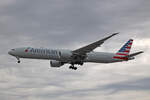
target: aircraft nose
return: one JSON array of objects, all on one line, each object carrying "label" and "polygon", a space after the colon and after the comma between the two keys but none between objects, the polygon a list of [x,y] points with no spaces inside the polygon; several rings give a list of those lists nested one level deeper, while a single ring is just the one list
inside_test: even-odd
[{"label": "aircraft nose", "polygon": [[9,51],[8,54],[11,55],[12,55],[12,51]]}]

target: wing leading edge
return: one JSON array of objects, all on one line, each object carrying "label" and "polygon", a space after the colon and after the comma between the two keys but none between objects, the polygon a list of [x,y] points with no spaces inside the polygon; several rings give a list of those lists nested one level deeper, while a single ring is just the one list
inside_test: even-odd
[{"label": "wing leading edge", "polygon": [[88,53],[92,51],[103,44],[106,40],[120,33],[113,33],[113,34],[100,40],[85,46],[80,48],[73,51],[73,53],[80,54],[84,54]]}]

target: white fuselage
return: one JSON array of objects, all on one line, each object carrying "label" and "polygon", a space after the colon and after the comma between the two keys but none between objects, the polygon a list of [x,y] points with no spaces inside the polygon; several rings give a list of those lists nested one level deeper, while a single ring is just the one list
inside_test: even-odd
[{"label": "white fuselage", "polygon": [[[13,50],[9,51],[9,54],[19,58],[24,58],[39,59],[58,60],[56,61],[69,62],[71,60],[72,52],[71,50],[55,49],[56,50],[52,49],[44,49],[32,48],[30,47],[28,48],[24,47],[26,48],[22,48],[12,49]],[[115,59],[113,58],[115,54],[113,53],[97,52],[89,52],[91,53],[87,53],[87,57],[84,60],[84,62],[88,62],[101,63],[110,63],[124,61],[124,60]]]}]

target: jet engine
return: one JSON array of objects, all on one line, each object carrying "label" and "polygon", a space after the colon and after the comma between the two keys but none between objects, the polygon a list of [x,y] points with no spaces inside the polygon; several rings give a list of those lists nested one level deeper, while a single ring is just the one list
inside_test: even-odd
[{"label": "jet engine", "polygon": [[60,67],[65,64],[62,63],[62,62],[54,60],[51,60],[50,62],[50,66],[53,67]]}]

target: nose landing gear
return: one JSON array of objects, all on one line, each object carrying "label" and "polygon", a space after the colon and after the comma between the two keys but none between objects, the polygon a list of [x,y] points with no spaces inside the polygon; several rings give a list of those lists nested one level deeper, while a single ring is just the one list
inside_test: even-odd
[{"label": "nose landing gear", "polygon": [[22,62],[18,60],[17,63],[18,63]]},{"label": "nose landing gear", "polygon": [[16,62],[19,63],[21,62],[19,58],[20,57],[16,57],[18,61]]}]

